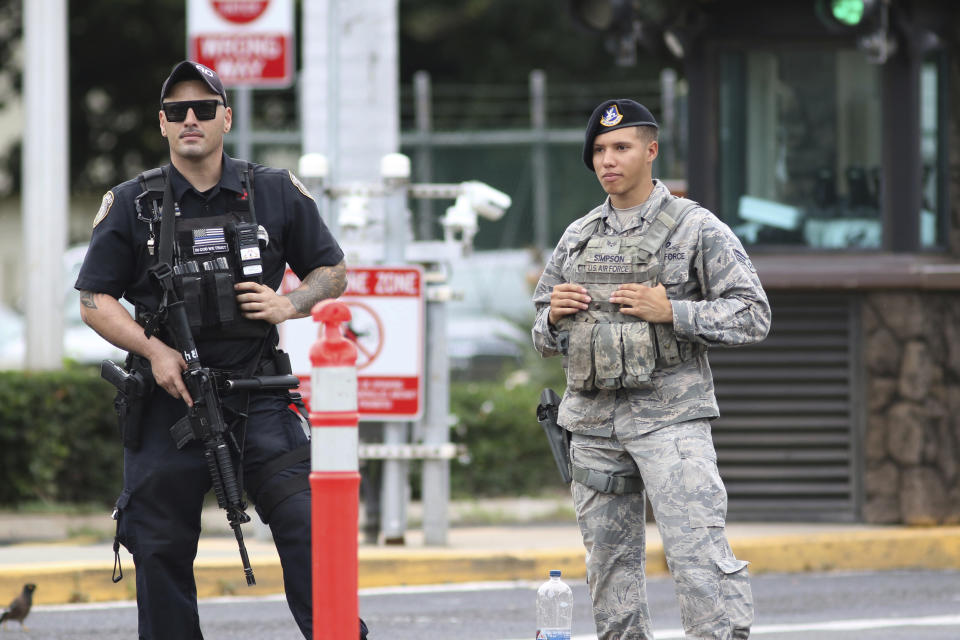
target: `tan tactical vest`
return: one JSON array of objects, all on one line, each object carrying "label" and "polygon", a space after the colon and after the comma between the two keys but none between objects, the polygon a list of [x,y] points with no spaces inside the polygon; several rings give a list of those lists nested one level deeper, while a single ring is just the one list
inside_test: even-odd
[{"label": "tan tactical vest", "polygon": [[610,296],[624,283],[638,283],[650,286],[657,284],[661,268],[659,251],[688,210],[698,206],[694,201],[675,197],[657,215],[644,235],[636,237],[601,235],[602,207],[598,207],[584,219],[579,236],[570,252],[576,255],[571,271],[564,273],[568,280],[586,288],[591,299],[588,309],[562,319],[559,324],[561,349],[566,346],[564,361],[569,389],[579,391],[597,389],[642,388],[647,384],[654,369],[676,365],[683,360],[671,324],[650,323],[619,311],[619,305],[608,302]]}]

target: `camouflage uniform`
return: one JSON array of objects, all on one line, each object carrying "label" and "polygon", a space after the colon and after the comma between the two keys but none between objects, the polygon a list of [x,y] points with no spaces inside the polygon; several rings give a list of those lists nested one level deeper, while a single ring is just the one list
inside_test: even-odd
[{"label": "camouflage uniform", "polygon": [[[659,528],[669,568],[674,579],[687,638],[748,638],[753,609],[746,562],[735,559],[725,536],[726,492],[719,475],[708,420],[719,416],[707,354],[707,346],[752,344],[765,338],[770,324],[770,308],[752,264],[731,230],[706,209],[699,207],[687,212],[659,251],[660,275],[673,308],[673,330],[685,356],[679,364],[656,367],[649,384],[635,389],[566,390],[559,411],[559,423],[572,433],[571,458],[575,465],[610,475],[632,475],[639,470]],[[575,481],[571,488],[587,554],[587,571],[599,640],[651,639],[644,573],[645,493],[606,494]],[[534,296],[537,314],[532,334],[535,347],[544,357],[559,355],[558,330],[547,322],[553,286],[570,281],[583,217],[569,225],[539,280]],[[642,236],[672,196],[661,182],[655,181],[653,191],[633,220],[622,228],[608,201],[604,203],[598,234],[623,237]]]}]

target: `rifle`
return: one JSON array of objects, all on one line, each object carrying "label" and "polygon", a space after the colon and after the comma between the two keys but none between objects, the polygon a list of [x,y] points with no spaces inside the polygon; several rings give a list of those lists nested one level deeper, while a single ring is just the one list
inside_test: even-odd
[{"label": "rifle", "polygon": [[213,373],[209,368],[201,366],[183,301],[178,298],[173,286],[173,271],[168,263],[160,262],[149,269],[150,275],[158,285],[162,295],[161,310],[176,347],[188,365],[182,376],[193,402],[186,415],[170,429],[179,449],[193,439],[201,440],[204,447],[204,454],[219,507],[226,510],[228,520],[237,540],[247,584],[251,586],[256,584],[245,546],[240,525],[250,521],[250,516],[245,512],[246,504],[242,499],[230,451],[223,434],[227,431]]}]

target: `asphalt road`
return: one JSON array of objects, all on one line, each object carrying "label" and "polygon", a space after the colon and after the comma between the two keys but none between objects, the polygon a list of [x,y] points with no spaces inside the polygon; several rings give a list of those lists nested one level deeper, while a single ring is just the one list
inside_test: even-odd
[{"label": "asphalt road", "polygon": [[[873,573],[827,573],[764,575],[754,577],[753,586],[758,614],[752,637],[773,640],[796,640],[814,637],[820,640],[903,640],[955,640],[960,637],[960,571],[897,571]],[[537,583],[490,583],[486,584],[368,590],[361,592],[360,611],[371,627],[371,640],[445,640],[458,637],[473,640],[530,640],[535,632],[534,600]],[[27,619],[29,634],[20,634],[15,623],[1,633],[4,637],[37,640],[126,640],[136,637],[136,611],[132,603],[37,606]],[[301,638],[281,597],[255,599],[227,598],[201,601],[200,614],[206,640],[297,640]],[[670,579],[651,579],[648,590],[657,640],[683,638]],[[582,581],[572,581],[575,597],[574,640],[596,640],[586,588]]]}]

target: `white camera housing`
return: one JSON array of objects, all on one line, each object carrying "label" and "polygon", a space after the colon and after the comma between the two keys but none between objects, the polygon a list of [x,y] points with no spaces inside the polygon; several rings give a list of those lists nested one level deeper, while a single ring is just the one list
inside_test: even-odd
[{"label": "white camera housing", "polygon": [[409,157],[400,153],[389,153],[382,157],[380,163],[380,169],[381,177],[388,180],[408,180],[411,175],[411,165]]},{"label": "white camera housing", "polygon": [[511,197],[507,194],[479,181],[469,181],[461,183],[462,194],[467,197],[470,205],[478,214],[489,220],[494,221],[500,219],[512,203]]},{"label": "white camera housing", "polygon": [[329,163],[325,155],[321,153],[314,152],[302,155],[299,159],[298,164],[298,175],[303,178],[312,179],[321,179],[326,178],[329,173]]}]

